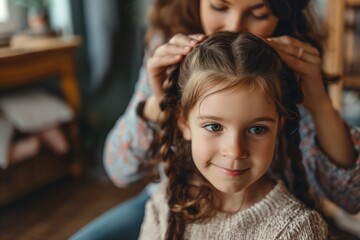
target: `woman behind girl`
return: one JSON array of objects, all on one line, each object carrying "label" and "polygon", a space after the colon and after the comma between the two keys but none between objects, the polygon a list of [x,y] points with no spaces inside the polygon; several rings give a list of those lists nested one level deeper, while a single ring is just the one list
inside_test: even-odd
[{"label": "woman behind girl", "polygon": [[[314,208],[314,203],[309,193],[309,187],[302,162],[302,155],[299,149],[300,138],[298,129],[300,117],[297,105],[302,102],[303,96],[294,75],[286,69],[274,49],[260,39],[250,34],[226,33],[214,34],[194,48],[170,77],[166,84],[161,105],[162,110],[159,160],[163,160],[165,172],[168,178],[147,204],[145,218],[142,226],[140,239],[299,239],[327,239],[327,227],[319,214],[305,207]],[[303,204],[290,194],[286,187],[300,200]]]}]

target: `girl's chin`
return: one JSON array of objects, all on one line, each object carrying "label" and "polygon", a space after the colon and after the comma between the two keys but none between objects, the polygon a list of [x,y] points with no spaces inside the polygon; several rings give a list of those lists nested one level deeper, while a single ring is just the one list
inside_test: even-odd
[{"label": "girl's chin", "polygon": [[246,187],[244,186],[228,186],[220,185],[216,184],[215,186],[213,183],[213,185],[217,191],[221,192],[219,193],[232,194],[239,193],[243,191]]}]

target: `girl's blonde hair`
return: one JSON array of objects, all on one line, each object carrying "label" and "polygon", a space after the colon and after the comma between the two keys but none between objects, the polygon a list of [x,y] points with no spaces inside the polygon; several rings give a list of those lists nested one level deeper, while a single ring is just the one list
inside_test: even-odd
[{"label": "girl's blonde hair", "polygon": [[[283,180],[290,190],[301,200],[310,207],[313,207],[313,202],[308,193],[309,187],[301,161],[302,155],[299,149],[300,138],[298,130],[300,116],[298,111],[297,104],[302,102],[303,96],[293,73],[287,70],[276,52],[262,40],[254,35],[225,32],[214,34],[194,48],[193,50],[172,73],[165,84],[165,93],[161,105],[162,112],[160,137],[154,140],[161,149],[155,159],[164,163],[164,168],[169,181],[167,193],[170,212],[168,222],[167,239],[182,239],[186,224],[192,222],[206,219],[214,215],[216,209],[214,205],[215,199],[214,189],[208,181],[203,177],[194,164],[191,153],[190,142],[186,141],[177,125],[178,117],[186,118],[195,105],[209,94],[230,89],[244,88],[249,90],[263,93],[269,101],[274,102],[280,116],[286,119],[283,128],[280,133],[275,156],[270,172]],[[286,171],[292,172],[295,177],[291,182],[287,177]],[[234,111],[241,111],[241,109],[234,109]]]}]

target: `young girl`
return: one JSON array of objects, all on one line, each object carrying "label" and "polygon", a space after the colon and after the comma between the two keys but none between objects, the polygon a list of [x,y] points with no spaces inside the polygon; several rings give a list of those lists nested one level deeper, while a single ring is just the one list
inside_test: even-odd
[{"label": "young girl", "polygon": [[[140,239],[317,239],[327,239],[327,227],[319,214],[308,209],[287,191],[286,184],[297,197],[310,207],[313,206],[299,148],[299,113],[296,105],[304,99],[294,76],[284,70],[283,64],[275,51],[261,39],[250,34],[226,33],[214,34],[194,48],[172,75],[166,85],[161,106],[163,111],[161,123],[160,158],[163,162],[168,179],[148,203]],[[291,171],[294,178],[287,177]],[[285,166],[289,161],[291,166]]]},{"label": "young girl", "polygon": [[[138,167],[149,161],[146,153],[153,139],[153,133],[157,131],[157,122],[160,111],[158,105],[163,93],[162,84],[167,76],[167,70],[180,61],[198,43],[208,35],[219,31],[248,32],[269,39],[269,43],[275,48],[284,62],[297,73],[304,95],[304,103],[300,108],[302,117],[299,128],[304,164],[311,187],[318,195],[327,197],[349,212],[355,213],[360,211],[360,159],[359,155],[360,143],[360,131],[344,123],[334,109],[324,87],[321,71],[321,50],[319,46],[319,30],[309,8],[311,0],[155,0],[150,17],[150,25],[144,63],[139,72],[139,79],[132,98],[125,113],[121,116],[108,136],[104,152],[104,165],[109,176],[116,186],[123,188],[144,177],[144,171]],[[130,239],[137,239],[144,212],[144,204],[151,195],[154,188],[149,186],[141,194],[111,210],[83,229],[74,239],[108,239],[126,235]]]}]

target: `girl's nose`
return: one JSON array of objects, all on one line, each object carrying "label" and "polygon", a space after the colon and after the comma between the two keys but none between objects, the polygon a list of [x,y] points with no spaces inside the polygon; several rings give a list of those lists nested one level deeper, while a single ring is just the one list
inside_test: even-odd
[{"label": "girl's nose", "polygon": [[248,157],[249,155],[246,145],[246,141],[241,139],[241,136],[235,136],[227,139],[229,140],[224,143],[224,144],[221,151],[221,155],[224,157],[230,158],[236,160],[244,159]]}]

